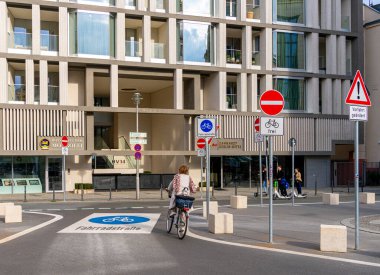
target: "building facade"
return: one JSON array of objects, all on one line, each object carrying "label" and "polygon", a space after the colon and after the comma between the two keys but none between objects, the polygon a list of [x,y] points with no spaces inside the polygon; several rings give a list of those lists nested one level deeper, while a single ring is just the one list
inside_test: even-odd
[{"label": "building facade", "polygon": [[[258,175],[258,154],[261,146],[254,141],[254,121],[261,113],[258,104],[259,95],[269,89],[278,89],[285,97],[285,136],[275,138],[274,147],[277,163],[282,164],[290,176],[288,139],[292,137],[296,138],[296,164],[304,173],[306,186],[317,180],[319,186],[330,186],[332,180],[339,181],[332,173],[336,162],[352,160],[354,132],[353,124],[349,122],[344,101],[354,72],[363,67],[362,3],[350,0],[148,0],[53,0],[5,1],[0,2],[0,111],[0,178],[8,185],[15,179],[35,178],[40,180],[44,192],[50,192],[54,181],[58,190],[62,188],[62,155],[60,141],[62,136],[69,136],[69,147],[65,170],[67,190],[72,190],[75,183],[93,182],[100,188],[102,181],[110,179],[121,188],[134,186],[133,175],[136,171],[133,146],[130,142],[130,133],[137,131],[147,133],[147,143],[142,150],[141,171],[159,175],[175,173],[179,164],[188,163],[196,182],[200,180],[200,159],[196,153],[195,118],[202,115],[215,117],[219,126],[212,154],[212,171],[215,184],[225,186],[238,177],[242,182]],[[137,124],[135,103],[131,99],[135,91],[142,95]]]}]

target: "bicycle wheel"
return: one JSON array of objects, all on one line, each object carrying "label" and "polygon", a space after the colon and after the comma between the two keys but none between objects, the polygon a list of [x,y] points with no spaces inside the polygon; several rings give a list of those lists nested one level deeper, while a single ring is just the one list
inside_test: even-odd
[{"label": "bicycle wheel", "polygon": [[178,218],[177,233],[179,239],[183,239],[185,237],[187,230],[187,224],[188,226],[187,220],[187,216],[185,212],[184,211],[180,211]]},{"label": "bicycle wheel", "polygon": [[170,217],[171,210],[169,209],[167,214],[166,227],[167,233],[170,233],[174,222],[174,216]]}]

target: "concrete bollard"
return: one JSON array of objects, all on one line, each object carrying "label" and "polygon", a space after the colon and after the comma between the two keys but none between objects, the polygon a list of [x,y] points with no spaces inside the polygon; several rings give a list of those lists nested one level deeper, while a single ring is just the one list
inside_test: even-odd
[{"label": "concrete bollard", "polygon": [[230,199],[230,207],[236,209],[243,209],[247,208],[247,196],[231,196]]},{"label": "concrete bollard", "polygon": [[215,214],[211,214],[209,215],[208,226],[209,232],[210,232],[214,234],[226,234],[224,233],[232,234],[233,232],[233,215],[228,213],[217,213]]},{"label": "concrete bollard", "polygon": [[0,203],[0,216],[4,216],[5,214],[5,208],[8,206],[14,206],[14,203],[10,202],[8,203]]},{"label": "concrete bollard", "polygon": [[6,206],[5,209],[5,223],[15,223],[22,222],[22,207],[19,205],[15,206]]},{"label": "concrete bollard", "polygon": [[339,205],[339,194],[333,193],[323,193],[322,198],[323,198],[323,202],[324,204],[333,205]]},{"label": "concrete bollard", "polygon": [[323,223],[320,227],[320,250],[324,252],[347,252],[347,228],[346,226],[338,225],[323,225]]},{"label": "concrete bollard", "polygon": [[[218,202],[216,201],[210,201],[209,206],[210,210],[209,208],[209,214],[217,214],[218,212]],[[204,201],[203,202],[203,217],[206,218],[207,218],[207,210],[206,203],[208,202]]]},{"label": "concrete bollard", "polygon": [[366,193],[360,193],[360,203],[363,204],[375,204],[375,193],[370,193],[364,192]]}]

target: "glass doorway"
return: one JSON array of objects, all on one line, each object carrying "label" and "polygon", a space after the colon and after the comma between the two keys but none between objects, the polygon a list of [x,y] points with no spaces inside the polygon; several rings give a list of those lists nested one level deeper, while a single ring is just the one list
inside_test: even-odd
[{"label": "glass doorway", "polygon": [[46,163],[46,192],[52,192],[54,188],[55,190],[56,191],[63,191],[62,180],[62,158],[60,157],[48,157]]}]

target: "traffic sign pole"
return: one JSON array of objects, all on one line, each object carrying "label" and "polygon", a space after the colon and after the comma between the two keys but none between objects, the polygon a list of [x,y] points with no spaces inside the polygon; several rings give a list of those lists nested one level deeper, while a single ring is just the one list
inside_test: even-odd
[{"label": "traffic sign pole", "polygon": [[66,170],[65,166],[67,165],[65,165],[66,159],[66,155],[63,155],[63,172],[62,176],[63,182],[63,198],[65,203],[66,201],[66,176],[65,174]]},{"label": "traffic sign pole", "polygon": [[[295,148],[294,140],[292,139],[291,138],[292,155],[292,206],[296,205],[295,204],[295,197],[294,184],[295,178],[294,180],[295,163],[294,158],[295,150],[294,146]],[[299,195],[301,195],[300,193]]]},{"label": "traffic sign pole", "polygon": [[262,185],[262,179],[263,181],[262,176],[262,142],[260,142],[259,145],[259,165],[260,175],[259,173],[260,177],[260,203],[261,207],[263,206]]},{"label": "traffic sign pole", "polygon": [[269,243],[273,243],[273,189],[273,151],[272,136],[269,136],[269,182],[268,186],[269,190],[269,201],[270,199],[269,208]]},{"label": "traffic sign pole", "polygon": [[359,121],[356,121],[355,124],[355,176],[355,250],[359,250]]},{"label": "traffic sign pole", "polygon": [[210,138],[206,138],[206,205],[207,221],[209,218],[209,213],[210,195],[210,147],[209,142]]}]

